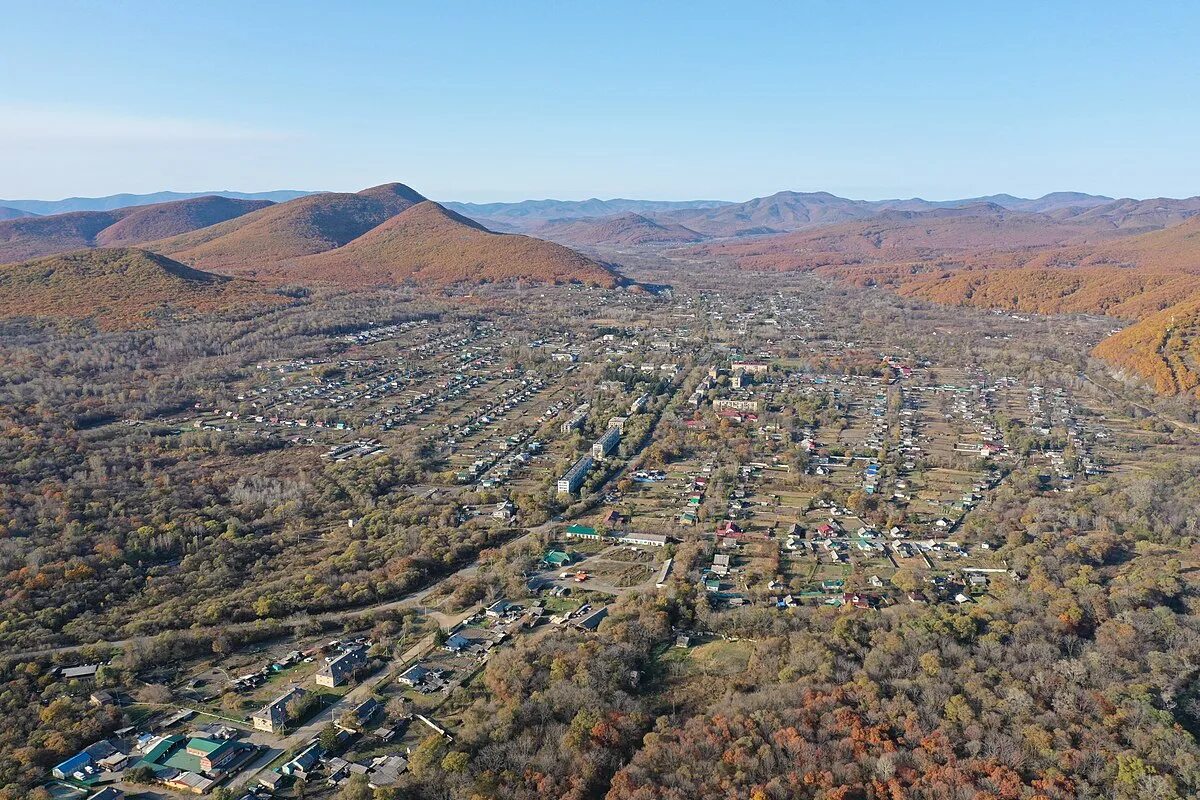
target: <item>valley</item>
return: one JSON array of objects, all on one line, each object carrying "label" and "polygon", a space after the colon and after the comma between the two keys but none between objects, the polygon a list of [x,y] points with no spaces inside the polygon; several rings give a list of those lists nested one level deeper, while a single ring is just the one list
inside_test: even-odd
[{"label": "valley", "polygon": [[0,800],[1194,800],[1200,793],[1200,167],[1192,152],[1200,115],[1197,4],[575,3],[84,3],[8,3],[0,46],[0,384]]},{"label": "valley", "polygon": [[[920,630],[920,647],[946,660],[981,636],[954,626],[1000,625],[1056,581],[1036,559],[1069,559],[1080,546],[1124,553],[1083,558],[1124,608],[1193,592],[1194,551],[1180,546],[1170,509],[1147,504],[1135,519],[1075,526],[1071,515],[1109,493],[1127,498],[1165,480],[1164,470],[1194,470],[1197,437],[1180,402],[1123,382],[1091,351],[1112,333],[1112,318],[961,308],[833,279],[816,270],[756,272],[732,283],[724,261],[653,244],[621,260],[622,287],[573,283],[461,283],[444,287],[313,282],[302,291],[271,295],[270,283],[213,275],[144,251],[83,251],[111,283],[107,253],[184,281],[273,297],[257,306],[206,306],[139,326],[99,324],[92,333],[11,318],[4,351],[4,575],[0,653],[10,686],[63,694],[60,714],[29,732],[37,740],[53,731],[67,743],[62,760],[103,730],[111,754],[58,778],[17,757],[3,768],[65,798],[102,786],[163,797],[267,787],[278,796],[336,796],[360,776],[381,791],[490,786],[513,798],[551,789],[625,798],[663,781],[663,749],[689,752],[768,698],[779,714],[806,714],[832,700],[865,714],[867,700],[830,687],[802,698],[766,669],[810,670],[803,655],[780,656],[781,643],[871,662],[886,639],[867,649],[844,631]],[[1103,611],[1045,597],[1046,644],[1106,635]],[[194,766],[172,748],[233,740],[244,754],[223,771]],[[958,780],[988,786],[1003,760],[977,755],[956,766]],[[1103,526],[1146,527],[1137,546],[1120,547]],[[278,727],[260,728],[257,716],[286,694]],[[1061,716],[1059,724],[1100,725],[1099,708]],[[356,666],[328,687],[320,676],[338,658]],[[606,753],[606,768],[585,771],[586,753]],[[164,284],[164,298],[185,305],[184,288]],[[74,272],[94,296],[101,285],[90,272]],[[524,738],[523,751],[497,744],[497,736]],[[588,462],[577,485],[569,475],[582,458]],[[602,247],[593,263],[617,263]],[[941,680],[966,680],[942,665]],[[590,744],[570,744],[582,726]]]}]

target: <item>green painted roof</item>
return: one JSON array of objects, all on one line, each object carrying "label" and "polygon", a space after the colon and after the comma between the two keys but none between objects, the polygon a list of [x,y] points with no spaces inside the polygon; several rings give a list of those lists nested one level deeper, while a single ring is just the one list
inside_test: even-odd
[{"label": "green painted roof", "polygon": [[589,535],[595,535],[596,531],[594,528],[587,526],[577,524],[573,524],[567,527],[567,532],[571,533]]},{"label": "green painted roof", "polygon": [[199,773],[203,771],[200,757],[188,753],[186,748],[179,748],[164,761],[163,765],[183,771]]},{"label": "green painted roof", "polygon": [[206,754],[210,754],[215,751],[226,745],[228,743],[204,738],[194,737],[187,742],[187,748],[193,750]]},{"label": "green painted roof", "polygon": [[159,766],[158,761],[163,758],[165,754],[178,744],[184,737],[180,735],[172,735],[165,738],[157,745],[145,754],[138,765],[151,766]]},{"label": "green painted roof", "polygon": [[570,562],[570,557],[568,553],[556,550],[551,550],[546,553],[543,560],[552,564],[559,565]]}]

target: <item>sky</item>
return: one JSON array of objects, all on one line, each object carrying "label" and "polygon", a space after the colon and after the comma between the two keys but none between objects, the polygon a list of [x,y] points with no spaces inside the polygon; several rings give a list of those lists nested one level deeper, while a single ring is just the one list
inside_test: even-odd
[{"label": "sky", "polygon": [[824,191],[855,198],[957,198],[1004,192],[1029,197],[1060,189],[1136,197],[1200,195],[1200,3],[1012,2],[582,2],[329,3],[325,2],[80,2],[0,0],[0,197],[49,199],[123,192],[302,189],[349,191],[398,180],[435,199],[475,201],[603,197],[742,200],[783,190]]}]

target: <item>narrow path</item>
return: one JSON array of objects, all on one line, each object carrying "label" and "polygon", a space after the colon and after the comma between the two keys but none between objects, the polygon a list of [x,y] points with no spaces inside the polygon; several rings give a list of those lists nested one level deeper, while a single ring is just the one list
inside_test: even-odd
[{"label": "narrow path", "polygon": [[[251,628],[263,622],[288,626],[296,628],[314,621],[332,621],[357,618],[384,611],[417,605],[447,581],[472,575],[478,570],[479,560],[477,556],[474,560],[455,571],[442,576],[424,588],[402,598],[357,608],[325,612],[316,614],[298,613],[285,618],[233,624],[215,627],[196,627],[179,629],[173,632],[201,633],[215,636],[219,632],[225,632]],[[77,652],[92,647],[122,648],[136,641],[150,638],[148,635],[115,640],[108,640],[0,654],[0,660],[28,659],[63,653]],[[532,539],[550,527],[552,523],[548,522],[529,529],[524,533],[507,542],[505,546]]]},{"label": "narrow path", "polygon": [[1200,427],[1167,417],[1149,408],[1134,401],[1129,400],[1119,395],[1110,388],[1096,381],[1086,373],[1078,373],[1082,379],[1103,391],[1112,398],[1128,403],[1143,411],[1148,415],[1158,420],[1169,424],[1177,428],[1196,435],[1200,435]]}]

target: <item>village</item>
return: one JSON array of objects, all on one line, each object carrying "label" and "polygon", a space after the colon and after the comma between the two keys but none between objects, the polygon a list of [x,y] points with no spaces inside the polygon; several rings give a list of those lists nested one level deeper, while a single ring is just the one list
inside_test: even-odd
[{"label": "village", "polygon": [[[801,292],[704,289],[648,298],[565,288],[552,299],[579,311],[534,328],[525,317],[447,311],[335,333],[306,344],[306,354],[257,362],[190,408],[138,424],[226,441],[247,441],[327,470],[403,457],[418,476],[404,491],[451,505],[457,522],[491,530],[504,545],[500,559],[519,572],[520,586],[491,584],[463,600],[480,573],[476,561],[454,568],[417,593],[387,604],[403,625],[346,617],[332,633],[299,631],[137,676],[162,690],[153,702],[105,679],[105,663],[65,663],[61,677],[94,703],[119,705],[130,723],[49,769],[46,787],[55,798],[186,797],[224,791],[229,798],[325,796],[355,777],[374,787],[397,786],[415,752],[430,735],[453,741],[461,712],[491,656],[522,638],[601,629],[613,602],[630,593],[672,592],[687,584],[703,594],[713,612],[755,606],[783,615],[809,604],[869,615],[893,605],[986,603],[995,586],[1017,580],[991,531],[973,524],[973,515],[1018,476],[1034,475],[1041,492],[1068,493],[1109,472],[1133,469],[1156,434],[1075,387],[1003,367],[1004,340],[1024,323],[998,317],[993,351],[916,346],[887,327],[845,326],[832,305]],[[682,630],[663,658],[674,663],[715,640],[705,630]],[[354,518],[330,522],[354,530]]]}]

